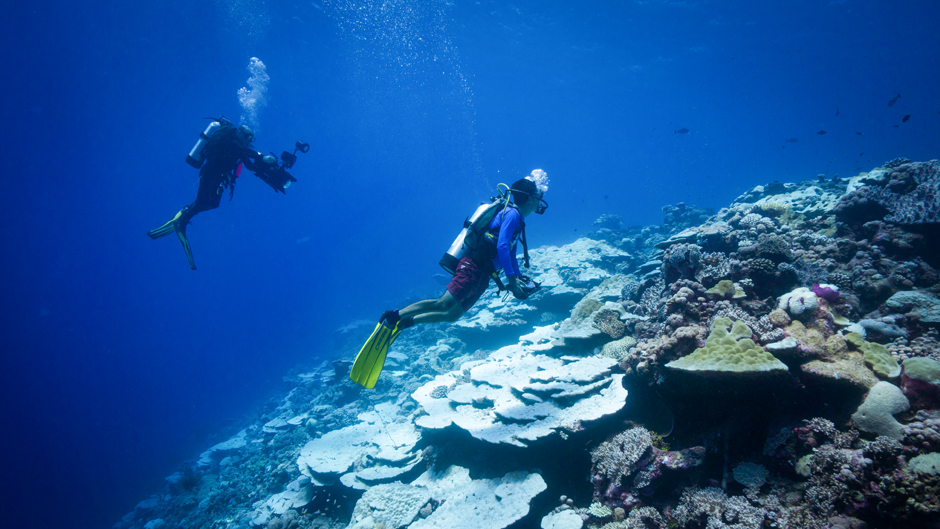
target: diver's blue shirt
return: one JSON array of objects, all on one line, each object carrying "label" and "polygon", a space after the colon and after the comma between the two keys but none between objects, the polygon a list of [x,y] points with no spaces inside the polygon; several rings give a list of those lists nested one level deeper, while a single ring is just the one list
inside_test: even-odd
[{"label": "diver's blue shirt", "polygon": [[522,218],[518,210],[512,207],[506,207],[491,221],[489,228],[491,233],[499,232],[497,244],[497,257],[492,261],[496,270],[503,269],[507,277],[514,276],[521,276],[516,257],[516,236],[521,232]]}]

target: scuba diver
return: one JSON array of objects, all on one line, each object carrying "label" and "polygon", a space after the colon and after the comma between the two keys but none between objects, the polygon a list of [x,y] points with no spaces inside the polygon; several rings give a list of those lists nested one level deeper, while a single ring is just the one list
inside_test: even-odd
[{"label": "scuba diver", "polygon": [[[375,329],[358,354],[350,372],[350,379],[368,389],[374,388],[383,366],[388,349],[403,330],[418,324],[456,321],[476,303],[487,289],[492,276],[501,292],[511,293],[516,299],[524,300],[540,289],[540,285],[521,273],[516,257],[516,241],[522,241],[525,268],[530,267],[524,219],[532,213],[543,214],[548,205],[542,198],[548,187],[548,178],[544,171],[537,169],[528,176],[517,181],[511,187],[501,184],[508,191],[504,194],[500,189],[498,197],[480,206],[465,222],[464,227],[440,263],[453,276],[441,298],[419,301],[399,310],[390,310],[383,313]],[[501,269],[505,274],[508,284],[504,285],[499,276]]]},{"label": "scuba diver", "polygon": [[163,225],[148,232],[149,237],[157,239],[175,232],[182,244],[192,271],[196,269],[190,245],[186,235],[186,228],[195,214],[219,207],[224,189],[228,189],[230,201],[233,195],[235,183],[245,166],[277,192],[286,193],[285,189],[297,180],[286,171],[295,164],[297,151],[308,153],[309,145],[300,141],[296,142],[294,153],[283,151],[280,162],[274,154],[264,155],[252,149],[253,131],[246,124],[237,127],[223,116],[213,119],[186,158],[186,163],[199,170],[199,185],[196,198],[191,204],[185,206]]}]

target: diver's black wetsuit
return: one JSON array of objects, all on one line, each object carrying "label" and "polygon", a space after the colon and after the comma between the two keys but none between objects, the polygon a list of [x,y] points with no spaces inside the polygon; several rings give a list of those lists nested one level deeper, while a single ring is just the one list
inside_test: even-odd
[{"label": "diver's black wetsuit", "polygon": [[[219,118],[223,123],[222,127],[206,139],[206,143],[201,152],[204,162],[200,170],[200,180],[196,198],[190,205],[184,207],[172,218],[161,226],[148,232],[148,236],[154,239],[160,238],[175,232],[182,244],[191,268],[196,269],[189,242],[186,236],[186,228],[192,218],[198,213],[217,208],[220,204],[223,192],[226,188],[233,192],[238,169],[240,163],[260,177],[277,190],[280,183],[282,193],[285,182],[295,180],[275,163],[266,164],[262,155],[251,148],[250,137],[223,118]],[[251,129],[246,129],[249,136]],[[275,169],[281,169],[279,174]]]},{"label": "diver's black wetsuit", "polygon": [[243,163],[246,169],[256,172],[260,171],[262,155],[250,148],[250,143],[246,144],[238,139],[235,127],[226,127],[212,135],[207,142],[203,150],[205,162],[199,173],[200,180],[196,198],[193,203],[186,207],[180,219],[180,230],[185,231],[186,226],[195,215],[218,207],[224,190],[228,189],[233,193],[239,162]]}]

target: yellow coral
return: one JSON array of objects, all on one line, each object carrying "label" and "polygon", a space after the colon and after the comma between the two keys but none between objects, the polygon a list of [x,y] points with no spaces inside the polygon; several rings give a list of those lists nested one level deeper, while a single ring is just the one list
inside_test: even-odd
[{"label": "yellow coral", "polygon": [[854,346],[864,354],[865,363],[869,365],[874,372],[881,377],[889,379],[900,376],[901,372],[901,367],[893,357],[885,346],[880,344],[866,341],[857,333],[848,333],[845,337],[846,341]]},{"label": "yellow coral", "polygon": [[792,337],[803,346],[806,350],[815,354],[820,354],[825,350],[826,338],[819,330],[812,328],[807,328],[799,321],[795,319],[786,329],[787,335]]},{"label": "yellow coral", "polygon": [[707,294],[710,294],[725,297],[730,297],[734,299],[741,299],[746,297],[744,291],[739,288],[730,280],[721,280],[717,285],[706,291]]},{"label": "yellow coral", "polygon": [[722,317],[715,320],[704,347],[697,349],[689,355],[669,363],[667,367],[688,371],[746,373],[750,372],[787,371],[788,367],[751,340],[752,330],[740,321],[732,321],[728,318]]}]

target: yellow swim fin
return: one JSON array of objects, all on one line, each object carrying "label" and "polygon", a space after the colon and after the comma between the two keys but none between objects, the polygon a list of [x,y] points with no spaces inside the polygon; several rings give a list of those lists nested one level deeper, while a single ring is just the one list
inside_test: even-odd
[{"label": "yellow swim fin", "polygon": [[350,372],[350,379],[368,389],[372,389],[376,384],[384,364],[388,350],[394,341],[402,331],[398,329],[398,324],[391,328],[387,326],[383,320],[378,323],[375,329],[358,354]]}]

